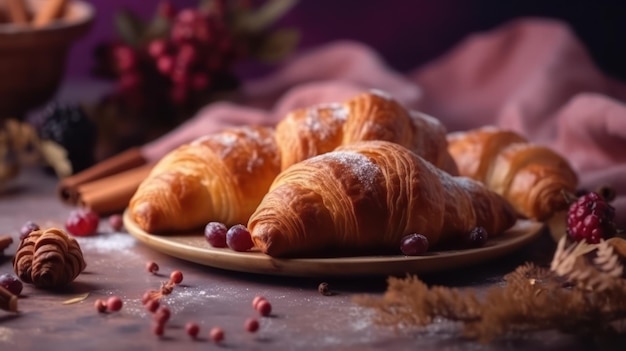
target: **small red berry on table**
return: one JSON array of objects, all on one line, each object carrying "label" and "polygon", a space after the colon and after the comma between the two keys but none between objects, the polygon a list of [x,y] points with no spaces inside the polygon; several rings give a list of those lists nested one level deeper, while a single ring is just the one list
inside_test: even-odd
[{"label": "small red berry on table", "polygon": [[190,336],[190,337],[195,338],[198,336],[199,332],[200,329],[198,324],[194,322],[188,322],[185,326],[186,333]]},{"label": "small red berry on table", "polygon": [[217,343],[221,342],[224,338],[224,332],[222,328],[218,327],[213,327],[210,331],[210,336],[211,340]]},{"label": "small red berry on table", "polygon": [[123,302],[120,297],[116,296],[112,296],[107,299],[106,304],[108,310],[111,311],[120,311],[123,305]]},{"label": "small red berry on table", "polygon": [[261,300],[257,305],[257,311],[263,316],[268,316],[270,315],[272,310],[272,306],[269,301],[265,300]]},{"label": "small red berry on table", "polygon": [[177,271],[173,271],[170,275],[170,282],[176,284],[180,284],[183,280],[183,275],[181,271],[175,270]]},{"label": "small red berry on table", "polygon": [[246,331],[253,333],[259,330],[259,323],[257,319],[251,317],[246,320],[244,324],[244,327]]}]

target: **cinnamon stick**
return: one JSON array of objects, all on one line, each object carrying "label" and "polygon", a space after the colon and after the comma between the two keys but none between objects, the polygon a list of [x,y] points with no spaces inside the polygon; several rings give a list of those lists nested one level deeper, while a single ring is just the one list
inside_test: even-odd
[{"label": "cinnamon stick", "polygon": [[142,181],[147,177],[153,166],[154,165],[151,164],[131,169],[120,173],[83,184],[77,188],[78,198],[78,205],[88,208],[102,215],[121,211],[128,206],[129,201]]},{"label": "cinnamon stick", "polygon": [[0,309],[12,312],[17,312],[17,309],[18,297],[13,294],[8,290],[1,286],[0,287]]},{"label": "cinnamon stick", "polygon": [[13,240],[13,239],[11,236],[7,235],[2,235],[4,236],[0,236],[0,253],[2,253],[4,249],[5,249],[12,244]]},{"label": "cinnamon stick", "polygon": [[72,205],[78,205],[80,199],[80,195],[78,191],[79,187],[87,183],[138,167],[145,165],[147,162],[143,156],[139,148],[131,148],[117,155],[103,161],[79,173],[65,178],[60,181],[57,189],[57,193],[60,199],[65,203]]}]

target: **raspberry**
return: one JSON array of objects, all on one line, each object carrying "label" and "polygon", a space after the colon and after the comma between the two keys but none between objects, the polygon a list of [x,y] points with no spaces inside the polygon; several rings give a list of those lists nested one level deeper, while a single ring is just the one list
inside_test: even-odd
[{"label": "raspberry", "polygon": [[578,200],[570,205],[567,218],[567,233],[569,237],[575,241],[580,241],[585,240],[589,243],[598,243],[600,240],[608,238],[614,235],[615,231],[613,220],[615,215],[615,209],[601,196],[598,193],[590,192],[578,198]]}]

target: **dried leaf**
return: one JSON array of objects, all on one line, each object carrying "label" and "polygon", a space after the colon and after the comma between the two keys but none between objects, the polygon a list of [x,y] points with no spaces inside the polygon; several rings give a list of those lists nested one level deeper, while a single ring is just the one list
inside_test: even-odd
[{"label": "dried leaf", "polygon": [[89,293],[85,293],[72,298],[71,298],[62,302],[63,305],[66,305],[78,303],[84,301],[89,295]]},{"label": "dried leaf", "polygon": [[56,174],[61,178],[68,176],[72,174],[72,167],[71,163],[68,158],[66,150],[59,144],[49,140],[41,140],[40,151],[42,156],[48,165],[49,165],[54,169]]},{"label": "dried leaf", "polygon": [[117,13],[114,18],[115,22],[115,26],[119,35],[123,41],[132,46],[136,46],[140,43],[145,31],[145,25],[141,19],[136,14],[131,11],[124,9]]},{"label": "dried leaf", "polygon": [[269,34],[262,37],[255,45],[251,54],[252,57],[258,60],[270,63],[277,61],[285,57],[294,50],[300,38],[300,32],[294,29],[285,28],[276,30]]},{"label": "dried leaf", "polygon": [[257,33],[266,29],[275,22],[293,7],[297,2],[297,0],[272,0],[265,3],[256,11],[250,11],[240,14],[237,18],[235,25],[238,30],[249,33]]}]

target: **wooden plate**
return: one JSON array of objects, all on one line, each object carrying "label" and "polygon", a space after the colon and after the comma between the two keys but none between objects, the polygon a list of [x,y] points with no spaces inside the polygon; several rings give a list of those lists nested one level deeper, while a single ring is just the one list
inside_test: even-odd
[{"label": "wooden plate", "polygon": [[206,241],[201,233],[154,235],[143,231],[130,217],[127,210],[123,218],[126,229],[134,237],[154,250],[185,260],[208,266],[229,270],[253,273],[306,277],[333,276],[400,275],[408,273],[416,274],[451,269],[490,260],[507,254],[525,245],[541,233],[542,223],[520,219],[514,227],[496,238],[490,239],[487,245],[478,249],[455,250],[432,252],[423,256],[365,256],[334,258],[277,259],[258,252],[238,252],[225,248],[213,248]]}]

